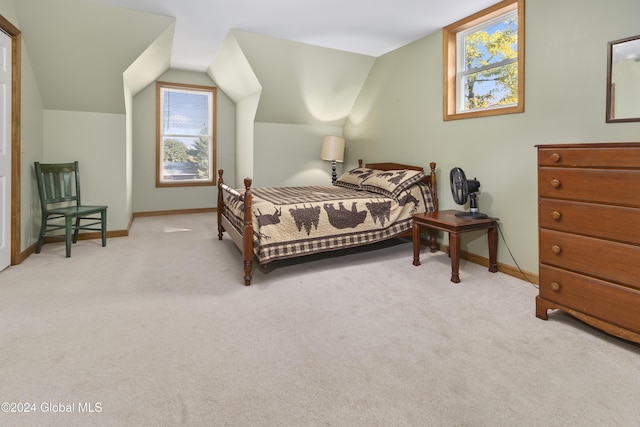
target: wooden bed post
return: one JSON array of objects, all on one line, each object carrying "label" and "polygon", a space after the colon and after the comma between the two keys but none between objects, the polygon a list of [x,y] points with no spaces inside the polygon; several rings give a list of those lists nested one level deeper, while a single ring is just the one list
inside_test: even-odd
[{"label": "wooden bed post", "polygon": [[436,168],[436,163],[434,162],[430,162],[430,177],[431,187],[434,194],[434,207],[435,211],[439,210],[437,194],[436,193],[437,189]]},{"label": "wooden bed post", "polygon": [[218,237],[221,241],[223,237],[224,228],[221,224],[222,218],[222,212],[224,208],[224,200],[222,187],[223,181],[223,169],[218,169],[218,185],[217,208],[217,215],[218,233]]},{"label": "wooden bed post", "polygon": [[[435,212],[439,210],[437,191],[436,166],[436,162],[430,162],[430,175],[429,173],[431,187],[433,195],[434,208]],[[430,229],[429,234],[428,242],[431,252],[436,252],[437,244],[437,231],[434,229]]]},{"label": "wooden bed post", "polygon": [[252,272],[252,262],[254,254],[253,251],[253,237],[252,214],[252,196],[251,192],[252,178],[245,178],[244,181],[245,188],[244,199],[244,223],[242,236],[243,238],[243,247],[244,277],[245,285],[248,286],[251,284]]}]

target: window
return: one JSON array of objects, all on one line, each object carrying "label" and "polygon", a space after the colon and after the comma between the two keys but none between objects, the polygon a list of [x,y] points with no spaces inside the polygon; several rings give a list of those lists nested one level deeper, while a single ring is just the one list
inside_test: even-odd
[{"label": "window", "polygon": [[157,141],[156,154],[156,187],[183,186],[215,185],[216,87],[156,82],[156,137]]},{"label": "window", "polygon": [[443,30],[444,98],[443,119],[448,120],[524,112],[524,0],[506,0],[446,27]]}]

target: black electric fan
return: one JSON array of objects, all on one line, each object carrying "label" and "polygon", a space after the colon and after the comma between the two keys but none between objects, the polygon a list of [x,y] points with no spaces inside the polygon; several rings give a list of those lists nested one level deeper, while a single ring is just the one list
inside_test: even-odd
[{"label": "black electric fan", "polygon": [[487,218],[487,215],[479,212],[476,193],[480,187],[480,183],[476,178],[469,180],[467,179],[463,170],[458,167],[454,167],[450,172],[450,182],[453,198],[456,203],[460,205],[465,205],[468,199],[470,199],[470,204],[469,211],[456,213],[456,216],[471,218]]}]

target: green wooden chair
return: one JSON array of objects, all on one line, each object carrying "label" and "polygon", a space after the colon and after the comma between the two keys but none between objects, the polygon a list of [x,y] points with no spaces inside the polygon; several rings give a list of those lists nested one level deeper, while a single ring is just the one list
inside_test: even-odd
[{"label": "green wooden chair", "polygon": [[[70,257],[71,243],[76,243],[80,230],[101,231],[102,247],[106,246],[107,213],[107,206],[88,206],[81,203],[79,170],[77,161],[72,163],[50,164],[34,163],[42,214],[41,227],[35,253],[40,253],[44,239],[64,240],[66,244],[66,257]],[[64,229],[64,236],[56,231]]]}]

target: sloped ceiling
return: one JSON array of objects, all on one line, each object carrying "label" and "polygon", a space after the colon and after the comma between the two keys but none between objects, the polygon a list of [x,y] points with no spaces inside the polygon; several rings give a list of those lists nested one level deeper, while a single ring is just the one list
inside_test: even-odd
[{"label": "sloped ceiling", "polygon": [[378,0],[374,2],[368,0],[136,0],[91,0],[97,2],[175,17],[177,22],[171,64],[172,68],[205,72],[230,30],[236,29],[288,40],[376,57],[405,45],[460,19],[498,2],[498,0]]},{"label": "sloped ceiling", "polygon": [[[50,109],[112,113],[124,113],[125,107],[124,101],[123,74],[128,67],[168,29],[174,25],[175,18],[108,6],[85,0],[14,0],[20,28],[45,108]],[[170,57],[170,52],[165,56]]]},{"label": "sloped ceiling", "polygon": [[256,116],[256,122],[301,124],[315,124],[335,126],[341,126],[348,115],[375,60],[370,56],[310,45],[257,34],[235,30],[231,32],[245,56],[262,88],[261,95]]},{"label": "sloped ceiling", "polygon": [[493,4],[496,0],[448,0],[388,0],[372,5],[368,0],[338,1],[277,0],[273,3],[262,0],[237,0],[224,2],[208,0],[12,0],[45,109],[115,113],[125,113],[123,83],[132,94],[149,84],[170,67],[206,73],[235,101],[261,91],[256,120],[265,122],[340,125],[347,115],[377,55],[396,48],[476,11]]},{"label": "sloped ceiling", "polygon": [[236,38],[230,33],[226,38],[206,73],[217,83],[233,101],[237,103],[246,98],[261,93],[262,87],[249,63]]}]

